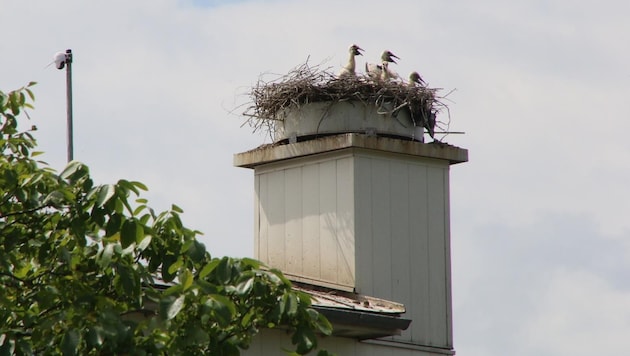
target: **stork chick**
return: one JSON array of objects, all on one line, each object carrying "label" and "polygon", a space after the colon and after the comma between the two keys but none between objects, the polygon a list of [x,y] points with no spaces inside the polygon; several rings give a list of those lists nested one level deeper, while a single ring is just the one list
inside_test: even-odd
[{"label": "stork chick", "polygon": [[[393,58],[401,59],[394,54],[390,50],[385,50],[381,56],[381,65],[375,64],[371,64],[366,63],[365,68],[368,76],[373,79],[382,80],[383,74],[383,70],[386,69],[389,63],[397,63]],[[386,76],[389,77],[397,77],[397,74],[396,74],[390,70]]]},{"label": "stork chick", "polygon": [[360,52],[364,50],[355,44],[354,44],[349,47],[349,55],[348,62],[345,67],[342,68],[337,77],[355,76],[356,75],[355,71],[356,67],[355,56],[363,54]]},{"label": "stork chick", "polygon": [[394,71],[390,69],[389,68],[389,62],[383,62],[382,67],[381,75],[380,79],[383,81],[387,81],[392,80],[402,81],[402,78]]},{"label": "stork chick", "polygon": [[421,86],[426,86],[426,84],[418,72],[414,71],[409,75],[409,79],[408,86],[411,87],[415,87],[417,83],[418,84]]}]

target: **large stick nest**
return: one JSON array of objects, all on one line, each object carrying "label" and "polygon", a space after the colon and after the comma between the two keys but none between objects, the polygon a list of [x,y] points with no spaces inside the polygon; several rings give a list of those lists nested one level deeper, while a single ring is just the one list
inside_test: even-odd
[{"label": "large stick nest", "polygon": [[416,126],[426,126],[428,119],[431,115],[444,110],[448,111],[448,107],[439,100],[444,98],[436,94],[441,89],[416,86],[410,86],[400,81],[387,81],[375,80],[359,73],[355,76],[338,77],[326,70],[322,70],[317,66],[309,66],[308,61],[293,69],[286,75],[270,81],[265,81],[261,76],[249,94],[252,101],[243,114],[248,117],[247,122],[256,131],[264,127],[272,133],[276,122],[281,121],[284,116],[279,114],[284,110],[293,107],[297,108],[308,103],[321,102],[359,101],[367,105],[376,105],[380,112],[395,115],[400,110],[408,110]]}]

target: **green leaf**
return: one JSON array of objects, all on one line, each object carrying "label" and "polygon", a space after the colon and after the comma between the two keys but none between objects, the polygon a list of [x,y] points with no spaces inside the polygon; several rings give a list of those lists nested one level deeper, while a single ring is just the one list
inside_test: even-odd
[{"label": "green leaf", "polygon": [[238,284],[235,291],[238,296],[243,296],[247,295],[251,292],[254,282],[254,278],[252,277]]},{"label": "green leaf", "polygon": [[221,261],[221,260],[214,258],[216,259],[213,259],[202,268],[199,274],[199,278],[203,279],[204,278],[210,274],[218,265]]},{"label": "green leaf", "polygon": [[172,210],[178,213],[183,213],[184,211],[178,206],[174,204],[172,204],[171,210]]},{"label": "green leaf", "polygon": [[121,266],[117,269],[120,275],[120,280],[124,291],[127,296],[137,295],[138,290],[136,289],[140,287],[136,282],[136,278],[135,273],[133,269],[126,266]]},{"label": "green leaf", "polygon": [[231,277],[231,260],[227,257],[223,257],[220,261],[217,267],[217,277],[219,281],[225,284],[226,284],[230,281]]},{"label": "green leaf", "polygon": [[318,329],[322,334],[327,335],[331,335],[333,330],[333,327],[329,320],[328,320],[323,314],[319,313],[316,325]]},{"label": "green leaf", "polygon": [[105,339],[104,331],[102,327],[98,326],[94,326],[94,327],[89,328],[87,335],[86,341],[89,348],[99,348],[103,343]]},{"label": "green leaf", "polygon": [[35,99],[33,92],[30,89],[26,88],[25,90],[29,96],[32,101],[36,100]]},{"label": "green leaf", "polygon": [[296,345],[296,351],[300,354],[305,354],[309,352],[314,348],[315,348],[317,344],[316,337],[312,330],[308,328],[304,327],[299,327],[295,332],[292,337],[292,343]]},{"label": "green leaf", "polygon": [[110,184],[106,184],[108,185],[103,185],[98,188],[98,193],[96,203],[95,203],[97,207],[101,207],[105,205],[115,194],[115,186]]},{"label": "green leaf", "polygon": [[121,243],[123,248],[127,247],[136,241],[137,225],[134,221],[130,220],[126,220],[122,225],[121,236]]},{"label": "green leaf", "polygon": [[187,249],[186,254],[190,257],[193,262],[198,263],[202,262],[202,261],[206,255],[206,249],[204,244],[195,239],[194,240],[190,240],[192,241],[192,245]]},{"label": "green leaf", "polygon": [[173,255],[169,254],[167,254],[167,255],[163,257],[162,264],[162,279],[166,282],[170,282],[174,279],[176,275],[173,273],[169,273],[169,267],[174,263],[177,261],[177,257]]},{"label": "green leaf", "polygon": [[176,284],[178,285],[174,285],[168,288],[163,292],[163,296],[166,297],[172,295],[181,293],[183,290],[183,288],[181,284]]},{"label": "green leaf", "polygon": [[15,349],[15,340],[10,339],[7,337],[2,340],[2,344],[0,344],[0,355],[3,356],[10,356],[16,354]]},{"label": "green leaf", "polygon": [[171,274],[175,274],[181,266],[183,266],[184,261],[183,260],[180,256],[177,260],[168,267],[168,273]]},{"label": "green leaf", "polygon": [[109,218],[109,219],[106,225],[105,232],[105,237],[109,237],[120,231],[121,229],[122,220],[123,220],[122,216],[118,214],[112,214]]},{"label": "green leaf", "polygon": [[83,164],[81,162],[77,161],[71,161],[62,172],[59,176],[63,179],[68,179],[83,168]]},{"label": "green leaf", "polygon": [[97,263],[102,267],[108,267],[111,262],[114,249],[114,244],[112,243],[107,243],[101,253],[99,258],[97,259]]},{"label": "green leaf", "polygon": [[147,209],[147,206],[145,205],[139,205],[139,206],[135,208],[132,214],[134,216],[135,216],[139,215],[142,211]]},{"label": "green leaf", "polygon": [[188,289],[192,286],[194,278],[193,277],[192,273],[186,268],[179,274],[179,281],[182,286],[184,291]]},{"label": "green leaf", "polygon": [[78,330],[72,329],[66,332],[61,342],[61,351],[64,356],[69,355],[76,355],[78,351],[78,345],[80,340],[80,336]]},{"label": "green leaf", "polygon": [[260,268],[262,264],[260,261],[250,258],[241,258],[240,260],[242,265],[250,267],[254,269],[258,269]]},{"label": "green leaf", "polygon": [[138,243],[142,242],[142,240],[144,240],[145,235],[144,231],[144,227],[138,221],[134,221],[135,225],[136,225],[135,238],[135,242]]},{"label": "green leaf", "polygon": [[152,236],[150,235],[145,235],[145,236],[138,245],[137,247],[138,251],[144,251],[150,244],[152,240]]},{"label": "green leaf", "polygon": [[181,295],[172,302],[169,306],[166,312],[166,319],[169,320],[173,319],[181,310],[184,306],[185,302],[185,295]]},{"label": "green leaf", "polygon": [[298,308],[298,300],[295,294],[291,293],[290,293],[283,295],[283,299],[285,299],[285,310],[284,310],[286,314],[289,318],[292,318],[296,316]]},{"label": "green leaf", "polygon": [[236,308],[233,302],[225,296],[217,294],[213,294],[208,296],[208,300],[204,304],[211,308],[213,312],[216,317],[219,324],[224,327],[228,325],[232,320],[236,312]]},{"label": "green leaf", "polygon": [[129,183],[133,184],[136,187],[144,191],[148,191],[148,188],[142,183],[137,181],[133,181]]}]

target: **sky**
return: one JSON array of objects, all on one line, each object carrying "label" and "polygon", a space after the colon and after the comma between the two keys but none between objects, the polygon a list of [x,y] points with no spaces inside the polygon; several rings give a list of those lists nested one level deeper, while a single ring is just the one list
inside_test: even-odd
[{"label": "sky", "polygon": [[249,101],[248,92],[263,73],[283,74],[306,61],[338,69],[346,62],[348,46],[354,42],[366,50],[357,65],[377,61],[382,50],[389,49],[401,58],[395,69],[403,74],[417,69],[430,86],[454,92],[449,95],[450,130],[466,134],[444,136],[443,141],[469,150],[469,162],[451,167],[451,216],[454,340],[458,356],[621,354],[630,348],[630,142],[630,40],[630,1],[589,1],[427,1],[423,0],[361,1],[250,1],[156,0],[146,1],[0,0],[0,27],[3,33],[0,60],[0,90],[8,91],[37,80],[35,110],[30,113],[44,160],[60,172],[66,161],[66,130],[65,73],[49,65],[55,52],[73,49],[74,157],[88,165],[96,183],[110,183],[122,178],[144,182],[150,189],[146,196],[153,207],[162,211],[174,203],[184,209],[183,220],[187,226],[205,232],[201,239],[213,255],[253,256],[253,171],[232,166],[233,155],[270,142],[269,136],[246,125],[242,114]]}]

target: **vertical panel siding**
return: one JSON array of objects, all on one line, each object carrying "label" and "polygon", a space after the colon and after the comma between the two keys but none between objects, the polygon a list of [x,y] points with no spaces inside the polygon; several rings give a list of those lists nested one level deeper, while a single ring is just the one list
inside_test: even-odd
[{"label": "vertical panel siding", "polygon": [[354,200],[353,179],[354,175],[352,157],[345,155],[338,158],[311,162],[275,166],[267,171],[258,172],[257,177],[259,181],[257,194],[258,198],[259,239],[258,258],[274,267],[280,268],[287,273],[351,287],[354,283],[355,261],[354,234]]},{"label": "vertical panel siding", "polygon": [[427,167],[419,165],[410,165],[409,171],[410,191],[410,212],[411,216],[410,223],[410,251],[412,251],[412,257],[410,265],[411,308],[406,316],[412,318],[411,328],[411,341],[419,343],[426,344],[430,341],[428,337],[431,327],[429,316],[430,305],[429,300],[429,287],[428,216],[428,209],[429,205],[428,198]]},{"label": "vertical panel siding", "polygon": [[[318,341],[319,347],[340,356],[441,356],[445,356],[444,352],[439,350],[433,352],[422,350],[413,350],[402,347],[394,347],[392,346],[361,342],[355,339],[336,337],[321,337]],[[293,349],[290,340],[290,335],[281,330],[262,329],[259,335],[255,336],[252,341],[248,350],[244,350],[240,353],[244,356],[286,356],[286,352],[281,349]]]},{"label": "vertical panel siding", "polygon": [[303,249],[302,236],[302,206],[303,202],[302,195],[302,169],[298,167],[285,170],[285,192],[284,196],[285,200],[284,204],[285,208],[285,235],[286,257],[286,270],[297,274],[301,274],[303,270],[302,265],[302,253]]},{"label": "vertical panel siding", "polygon": [[[411,278],[409,266],[411,262],[410,239],[411,234],[409,217],[410,201],[409,202],[410,191],[414,187],[410,184],[409,177],[409,164],[405,162],[390,162],[390,183],[391,205],[390,213],[391,229],[391,251],[392,255],[391,264],[391,289],[392,287],[391,299],[404,304],[409,314],[413,314],[413,304],[411,298]],[[411,330],[404,331],[400,338],[407,340],[411,339]]]},{"label": "vertical panel siding", "polygon": [[319,164],[320,190],[320,260],[320,269],[322,280],[337,282],[337,240],[335,228],[336,224],[336,203],[337,199],[336,178],[336,161],[327,161]]},{"label": "vertical panel siding", "polygon": [[352,154],[341,154],[282,163],[257,175],[257,257],[266,262],[291,274],[348,286],[354,286],[359,293],[403,303],[408,310],[404,317],[412,319],[411,327],[395,340],[444,347],[452,347],[448,186],[448,163],[379,153],[359,151]]},{"label": "vertical panel siding", "polygon": [[372,159],[362,156],[356,156],[354,159],[354,185],[355,193],[354,197],[355,213],[355,235],[356,265],[355,284],[357,293],[374,296],[373,273],[374,267],[372,256],[374,249],[373,245],[372,214]]},{"label": "vertical panel siding", "polygon": [[447,333],[448,327],[446,318],[447,302],[446,290],[447,280],[446,272],[445,239],[445,214],[446,206],[444,200],[445,193],[444,188],[444,168],[430,168],[428,171],[427,181],[430,188],[428,191],[429,213],[429,267],[430,309],[431,331],[430,337],[433,343],[437,343],[437,345],[443,345],[447,343],[448,337]]},{"label": "vertical panel siding", "polygon": [[320,228],[319,208],[320,202],[319,185],[319,169],[317,164],[302,166],[302,234],[303,248],[301,256],[303,260],[303,274],[316,279],[321,279],[320,266]]},{"label": "vertical panel siding", "polygon": [[374,250],[372,251],[373,287],[375,296],[385,299],[391,299],[391,265],[392,261],[391,248],[391,228],[390,215],[391,203],[390,188],[391,184],[390,179],[390,161],[382,159],[373,159],[372,166],[372,241]]},{"label": "vertical panel siding", "polygon": [[353,159],[349,157],[341,158],[336,161],[336,185],[337,189],[336,200],[336,225],[335,229],[337,233],[337,282],[346,285],[354,285],[355,265],[354,215],[354,182]]},{"label": "vertical panel siding", "polygon": [[257,174],[255,174],[254,179],[254,190],[255,194],[254,199],[254,245],[254,255],[257,259],[260,254],[260,221],[261,223],[260,215],[261,211],[260,206],[260,200],[261,202],[260,195],[261,192],[260,187],[260,176]]},{"label": "vertical panel siding", "polygon": [[452,287],[451,264],[451,250],[450,227],[450,166],[448,166],[443,169],[444,175],[444,200],[446,205],[445,210],[445,219],[444,223],[446,239],[445,241],[446,275],[447,282],[446,287],[447,301],[446,299],[447,327],[447,344],[452,347],[454,346],[453,339],[452,306]]},{"label": "vertical panel siding", "polygon": [[266,209],[269,226],[268,229],[268,244],[267,248],[268,262],[271,266],[284,270],[286,268],[285,223],[285,210],[284,206],[285,200],[285,171],[275,171],[268,174],[267,191],[268,210]]},{"label": "vertical panel siding", "polygon": [[259,210],[259,229],[257,245],[258,247],[258,254],[254,257],[266,262],[268,261],[268,252],[267,245],[268,247],[269,221],[267,216],[267,212],[269,209],[269,200],[267,196],[268,189],[267,185],[268,181],[268,175],[257,175],[258,180]]},{"label": "vertical panel siding", "polygon": [[356,158],[355,181],[357,261],[356,284],[358,292],[403,303],[408,311],[404,316],[413,320],[409,329],[393,339],[445,347],[452,345],[450,319],[450,293],[448,289],[450,282],[447,239],[448,186],[445,180],[448,165],[434,162],[384,157],[380,155],[362,155]]}]

